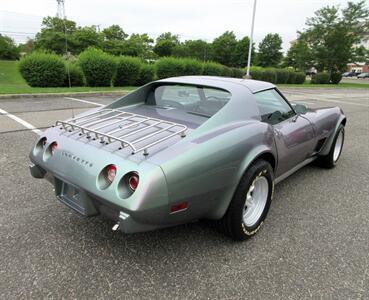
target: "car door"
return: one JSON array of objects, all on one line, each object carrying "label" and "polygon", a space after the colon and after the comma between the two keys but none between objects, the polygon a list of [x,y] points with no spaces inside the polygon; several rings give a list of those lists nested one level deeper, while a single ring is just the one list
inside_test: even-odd
[{"label": "car door", "polygon": [[275,140],[278,156],[278,163],[276,173],[276,177],[280,176],[302,162],[313,153],[316,142],[313,128],[310,122],[301,115],[300,114],[296,114],[292,107],[277,89],[270,89],[255,93],[256,103],[259,109],[262,121],[268,123],[273,127]]}]

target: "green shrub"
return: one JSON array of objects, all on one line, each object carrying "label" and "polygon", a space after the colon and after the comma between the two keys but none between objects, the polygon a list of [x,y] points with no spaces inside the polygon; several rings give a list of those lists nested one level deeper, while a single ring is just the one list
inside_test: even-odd
[{"label": "green shrub", "polygon": [[185,65],[182,59],[175,58],[171,57],[165,57],[158,60],[155,65],[156,67],[156,73],[158,78],[161,79],[171,77],[180,76],[185,75]]},{"label": "green shrub", "polygon": [[289,75],[289,71],[286,69],[277,69],[275,70],[277,78],[276,81],[277,84],[284,84],[288,83]]},{"label": "green shrub", "polygon": [[304,72],[295,72],[295,79],[294,83],[297,84],[303,84],[305,82],[306,78],[306,76]]},{"label": "green shrub", "polygon": [[296,72],[292,70],[288,70],[289,74],[289,75],[287,83],[290,84],[294,84],[296,80]]},{"label": "green shrub", "polygon": [[71,86],[84,86],[84,78],[83,73],[81,69],[78,65],[66,62],[66,68],[67,70],[64,82],[64,86],[65,86],[69,87],[69,83],[68,72],[69,72]]},{"label": "green shrub", "polygon": [[233,76],[233,72],[232,69],[226,66],[222,66],[222,75],[220,76],[227,77],[231,77]]},{"label": "green shrub", "polygon": [[323,73],[318,73],[312,76],[311,83],[314,84],[328,84],[330,79],[329,76],[329,74],[325,72],[321,72]]},{"label": "green shrub", "polygon": [[262,74],[263,68],[258,66],[251,66],[250,69],[250,75],[252,79],[257,80],[262,80]]},{"label": "green shrub", "polygon": [[181,59],[184,65],[184,71],[183,75],[201,75],[202,73],[202,68],[203,68],[202,64],[199,60],[187,58],[183,58],[185,59]]},{"label": "green shrub", "polygon": [[261,80],[264,81],[272,83],[276,83],[277,79],[276,71],[273,69],[266,69],[261,72]]},{"label": "green shrub", "polygon": [[231,68],[232,72],[232,77],[237,78],[243,78],[243,77],[245,74],[243,70],[239,68]]},{"label": "green shrub", "polygon": [[223,72],[223,66],[220,64],[212,62],[205,62],[203,65],[203,70],[202,74],[204,75],[215,76],[222,76]]},{"label": "green shrub", "polygon": [[337,84],[341,81],[342,77],[342,74],[337,72],[332,72],[331,75],[330,82],[333,84]]},{"label": "green shrub", "polygon": [[143,64],[142,60],[136,57],[125,56],[121,56],[117,58],[117,66],[116,73],[114,77],[114,86],[131,86],[136,85],[140,75],[140,70]]},{"label": "green shrub", "polygon": [[79,64],[81,67],[85,77],[88,86],[111,86],[113,76],[115,75],[116,65],[114,57],[106,53],[99,49],[93,48],[88,48],[79,55]]},{"label": "green shrub", "polygon": [[20,72],[22,76],[31,87],[56,87],[63,86],[66,74],[66,70],[65,65],[63,61],[58,55],[42,52],[34,52],[21,59],[18,66]]},{"label": "green shrub", "polygon": [[143,85],[152,81],[155,79],[155,65],[143,64],[140,70],[139,78],[138,79],[137,84],[139,85]]}]

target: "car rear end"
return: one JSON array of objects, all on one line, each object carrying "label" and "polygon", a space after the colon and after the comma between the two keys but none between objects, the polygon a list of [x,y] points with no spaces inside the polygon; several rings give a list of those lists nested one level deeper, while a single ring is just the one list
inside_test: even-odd
[{"label": "car rear end", "polygon": [[50,128],[38,141],[30,153],[30,158],[32,163],[30,167],[32,175],[37,178],[45,178],[54,185],[56,196],[60,201],[85,216],[90,216],[101,214],[117,222],[123,231],[127,233],[149,230],[165,226],[169,213],[167,187],[165,177],[160,167],[144,160],[142,155],[136,160],[127,158],[131,156],[130,150],[118,152],[115,145],[103,145],[97,141],[92,142],[87,139],[73,139],[58,128]]},{"label": "car rear end", "polygon": [[[184,77],[175,82],[160,81],[143,87],[108,106],[89,111],[74,118],[64,121],[57,121],[54,127],[47,130],[36,144],[30,155],[32,163],[31,172],[34,177],[48,179],[55,187],[55,192],[58,199],[83,215],[90,216],[102,214],[117,222],[123,232],[130,233],[155,229],[188,222],[209,215],[207,211],[216,209],[211,201],[200,201],[205,195],[202,191],[208,186],[207,195],[216,193],[219,195],[219,184],[216,179],[214,186],[204,185],[202,181],[190,186],[188,177],[193,171],[190,166],[197,149],[204,149],[203,153],[206,164],[198,164],[202,169],[211,173],[214,165],[208,158],[209,154],[205,142],[233,128],[230,122],[239,124],[246,116],[242,110],[234,110],[229,104],[232,93],[227,90],[239,86],[238,82],[226,82],[224,87],[218,89],[219,79],[196,78],[197,85],[191,82],[196,79]],[[232,96],[235,101],[244,102],[244,94],[236,93]],[[187,193],[178,189],[184,181],[188,184]],[[257,113],[249,108],[248,113],[253,116]],[[251,93],[244,86],[241,91]],[[221,173],[228,168],[218,168]],[[205,171],[201,180],[206,180]],[[220,141],[223,148],[228,146]],[[222,156],[230,157],[227,152]],[[216,148],[210,150],[218,153]],[[182,164],[182,170],[177,169]],[[225,197],[217,197],[221,200]]]}]

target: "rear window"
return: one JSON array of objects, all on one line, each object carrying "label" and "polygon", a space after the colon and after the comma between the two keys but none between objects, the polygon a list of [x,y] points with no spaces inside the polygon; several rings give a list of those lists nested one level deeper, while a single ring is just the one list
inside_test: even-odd
[{"label": "rear window", "polygon": [[231,97],[230,93],[226,91],[214,88],[209,88],[186,85],[161,85],[154,90],[154,103],[150,103],[150,104],[163,107],[169,107],[185,111],[189,113],[202,115],[210,117],[220,110],[225,104],[227,104]]}]

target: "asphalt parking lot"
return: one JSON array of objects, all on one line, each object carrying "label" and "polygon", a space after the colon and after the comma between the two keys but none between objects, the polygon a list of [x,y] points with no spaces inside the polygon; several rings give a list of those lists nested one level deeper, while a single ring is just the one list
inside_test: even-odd
[{"label": "asphalt parking lot", "polygon": [[110,103],[114,97],[78,97],[74,99],[59,97],[0,99],[0,299],[31,298],[115,298],[133,299],[290,299],[312,298],[335,299],[369,299],[369,89],[297,89],[282,90],[289,99],[312,107],[329,106],[340,106],[347,115],[346,138],[343,152],[338,166],[332,170],[324,170],[312,165],[304,168],[277,186],[272,206],[264,226],[254,238],[242,243],[236,243],[219,233],[211,222],[203,221],[153,232],[128,235],[111,231],[112,223],[100,217],[84,219],[56,200],[52,186],[45,181],[33,179],[28,172],[28,154],[38,134],[13,119],[15,115],[40,130],[53,124],[58,119],[64,119],[97,105]]}]

